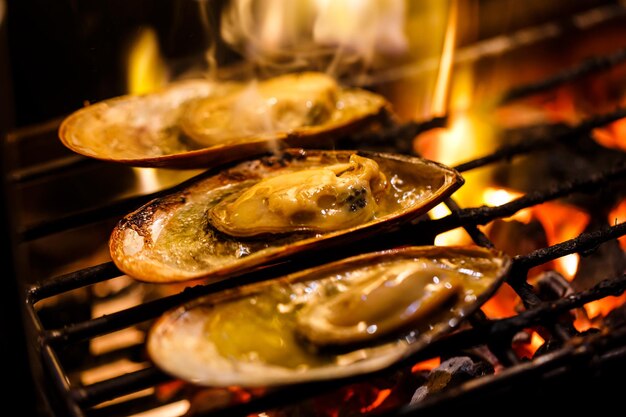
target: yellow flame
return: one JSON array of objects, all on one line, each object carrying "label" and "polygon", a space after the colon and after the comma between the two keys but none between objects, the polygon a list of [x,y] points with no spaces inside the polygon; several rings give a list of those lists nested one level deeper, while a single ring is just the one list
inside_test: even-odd
[{"label": "yellow flame", "polygon": [[[495,207],[503,205],[512,201],[522,196],[524,194],[508,189],[491,187],[487,187],[483,193],[483,200],[486,205]],[[527,224],[532,220],[532,210],[528,208],[519,211],[510,217],[510,218]]]},{"label": "yellow flame", "polygon": [[[471,242],[471,238],[463,228],[457,228],[440,234],[435,237],[434,244],[438,246],[450,246],[467,244]],[[428,215],[433,219],[439,219],[445,217],[451,213],[445,204],[442,203],[432,208]]]},{"label": "yellow flame", "polygon": [[530,346],[532,350],[533,353],[537,351],[544,343],[545,342],[544,338],[540,336],[537,332],[533,331],[532,336],[531,334]]},{"label": "yellow flame", "polygon": [[[624,199],[619,203],[611,210],[608,217],[608,221],[610,225],[626,222],[626,199]],[[626,251],[626,236],[620,236],[618,240],[622,249],[622,250]]]},{"label": "yellow flame", "polygon": [[156,90],[166,84],[168,80],[168,72],[160,53],[157,35],[153,28],[146,27],[139,30],[138,34],[131,46],[128,58],[128,72],[127,76],[128,90],[130,94],[145,94]]},{"label": "yellow flame", "polygon": [[564,277],[571,281],[574,277],[578,269],[580,257],[579,255],[574,253],[575,254],[570,254],[555,260],[556,264],[556,268],[564,275]]},{"label": "yellow flame", "polygon": [[452,70],[456,39],[458,8],[457,0],[452,0],[444,39],[444,44],[437,77],[432,107],[432,115],[436,117],[446,115],[447,111],[447,103],[449,82]]},{"label": "yellow flame", "polygon": [[[128,72],[127,76],[128,90],[129,94],[146,94],[157,90],[167,84],[168,80],[168,72],[165,63],[161,56],[156,32],[151,28],[146,27],[140,29],[130,49],[128,57]],[[148,192],[157,188],[159,183],[156,169],[152,168],[132,168],[137,178],[140,192]]]}]

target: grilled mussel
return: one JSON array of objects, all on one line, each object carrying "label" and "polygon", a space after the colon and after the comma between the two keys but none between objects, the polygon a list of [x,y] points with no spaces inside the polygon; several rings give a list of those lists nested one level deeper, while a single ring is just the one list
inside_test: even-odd
[{"label": "grilled mussel", "polygon": [[501,283],[510,266],[510,259],[500,252],[477,247],[446,247],[426,246],[403,248],[365,254],[313,268],[280,278],[202,297],[164,314],[152,327],[147,340],[148,353],[156,365],[171,375],[199,385],[210,386],[271,386],[343,377],[371,372],[388,366],[421,350],[428,344],[454,329],[492,295]]},{"label": "grilled mussel", "polygon": [[284,75],[253,83],[213,82],[206,80],[188,80],[175,82],[159,92],[142,95],[129,95],[102,101],[78,110],[65,119],[60,128],[59,135],[63,144],[71,150],[89,157],[141,167],[204,168],[289,147],[323,147],[323,139],[328,139],[325,147],[332,146],[332,139],[343,132],[357,132],[390,111],[390,105],[384,97],[367,90],[340,86],[335,79],[323,73],[304,72]]},{"label": "grilled mussel", "polygon": [[140,280],[152,282],[173,282],[197,279],[221,279],[233,273],[240,273],[305,250],[326,248],[394,228],[423,214],[452,193],[464,183],[462,177],[454,170],[434,162],[415,157],[370,152],[288,149],[279,155],[246,160],[226,168],[212,170],[183,184],[169,194],[150,202],[122,219],[114,229],[109,243],[112,260],[125,273]]}]

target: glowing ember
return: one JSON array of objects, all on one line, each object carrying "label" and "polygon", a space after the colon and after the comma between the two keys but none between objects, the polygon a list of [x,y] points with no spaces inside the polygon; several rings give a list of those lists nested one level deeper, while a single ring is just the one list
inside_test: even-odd
[{"label": "glowing ember", "polygon": [[595,129],[592,132],[592,136],[596,142],[606,147],[626,151],[626,119],[620,119],[604,127]]},{"label": "glowing ember", "polygon": [[498,290],[481,308],[487,317],[491,319],[499,319],[513,316],[517,314],[516,308],[520,303],[520,299],[512,288],[507,285],[503,285]]},{"label": "glowing ember", "polygon": [[518,357],[523,358],[532,358],[535,354],[538,349],[544,344],[545,340],[535,331],[531,331],[527,341],[514,343],[513,347]]},{"label": "glowing ember", "polygon": [[366,413],[371,411],[379,407],[392,392],[392,390],[390,389],[385,389],[380,391],[379,391],[377,396],[375,400],[370,404],[368,406],[364,407],[359,410],[363,413]]},{"label": "glowing ember", "polygon": [[440,365],[442,360],[438,357],[434,358],[432,358],[418,363],[414,365],[410,370],[414,373],[422,371],[430,371],[434,369]]}]

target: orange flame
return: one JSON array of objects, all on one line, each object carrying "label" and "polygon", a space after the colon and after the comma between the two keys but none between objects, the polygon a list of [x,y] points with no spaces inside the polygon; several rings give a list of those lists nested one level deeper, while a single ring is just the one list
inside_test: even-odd
[{"label": "orange flame", "polygon": [[543,345],[545,341],[543,337],[539,335],[536,331],[531,331],[530,337],[527,343],[514,343],[513,347],[518,357],[523,358],[532,358],[535,354],[538,349]]},{"label": "orange flame", "polygon": [[615,308],[620,306],[626,302],[626,293],[619,296],[611,296],[598,300],[589,303],[584,306],[590,319],[596,318],[600,316],[604,317]]},{"label": "orange flame", "polygon": [[379,407],[392,392],[392,390],[390,389],[384,389],[379,391],[377,396],[375,400],[370,404],[368,406],[364,407],[361,408],[361,413],[366,413],[371,411]]},{"label": "orange flame", "polygon": [[[616,224],[626,222],[626,198],[619,203],[610,211],[608,220],[610,224]],[[621,236],[618,240],[622,249],[622,250],[626,251],[626,236]]]},{"label": "orange flame", "polygon": [[626,118],[616,121],[604,127],[595,129],[592,132],[592,136],[596,142],[608,148],[618,149],[626,152]]},{"label": "orange flame", "polygon": [[[515,213],[511,218],[524,223],[528,223],[533,219],[539,220],[545,231],[547,242],[551,246],[573,238],[582,233],[589,222],[589,215],[580,209],[573,206],[558,202],[547,202]],[[482,195],[486,205],[495,206],[504,204],[520,196],[518,192],[501,188],[487,187]],[[574,277],[578,267],[579,257],[576,253],[555,260],[554,268],[570,281]]]},{"label": "orange flame", "polygon": [[439,357],[435,357],[418,363],[414,365],[410,370],[414,373],[422,371],[430,371],[437,367],[441,364],[441,360]]},{"label": "orange flame", "polygon": [[498,290],[486,303],[484,303],[481,309],[489,319],[499,319],[513,316],[517,314],[516,307],[519,305],[520,301],[519,297],[511,287],[507,285],[503,285]]}]

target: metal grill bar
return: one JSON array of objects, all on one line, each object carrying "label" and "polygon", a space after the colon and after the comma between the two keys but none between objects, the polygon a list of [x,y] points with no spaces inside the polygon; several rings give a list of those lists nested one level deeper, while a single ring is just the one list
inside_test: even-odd
[{"label": "metal grill bar", "polygon": [[562,132],[554,136],[531,138],[515,144],[507,144],[503,145],[488,155],[454,166],[460,172],[464,172],[496,162],[504,160],[509,160],[515,156],[532,151],[547,148],[554,144],[567,141],[572,140],[587,134],[594,129],[626,117],[626,108],[621,108],[612,112],[594,117],[582,122],[578,125]]},{"label": "metal grill bar", "polygon": [[594,57],[588,59],[575,66],[553,76],[532,84],[517,87],[512,89],[502,97],[501,103],[505,104],[518,99],[557,87],[568,82],[573,81],[582,77],[593,73],[607,70],[621,63],[626,62],[626,49],[620,49],[612,54],[604,56]]},{"label": "metal grill bar", "polygon": [[[525,328],[574,308],[580,307],[586,302],[606,296],[619,294],[626,286],[625,276],[618,279],[603,282],[592,289],[552,303],[548,303],[510,319],[488,321],[483,326],[464,331],[433,344],[428,348],[396,366],[399,367],[433,355],[440,355],[448,351],[477,345],[495,337],[510,337],[515,331]],[[81,323],[58,330],[48,332],[50,339],[65,344],[104,333],[119,329],[134,324],[137,320],[142,321],[154,318],[167,309],[184,302],[184,298],[190,299],[198,296],[197,289],[204,293],[208,293],[207,288],[216,291],[220,289],[211,286],[195,287],[182,293],[125,310],[115,314]],[[90,405],[131,392],[138,387],[143,388],[167,380],[158,370],[149,368],[86,387],[71,390],[78,401]],[[626,223],[606,229],[584,234],[574,239],[533,252],[529,255],[515,257],[514,268],[522,270],[568,254],[587,250],[609,240],[626,234]],[[328,389],[346,384],[346,380],[330,382]],[[253,401],[242,406],[249,413],[248,407],[261,406]],[[319,391],[309,388],[311,395]],[[260,404],[264,404],[270,399],[264,398]],[[284,399],[288,394],[278,396]],[[228,411],[234,412],[229,406]],[[48,349],[44,354],[53,350]]]},{"label": "metal grill bar", "polygon": [[578,179],[566,184],[558,184],[546,190],[531,192],[508,203],[493,207],[485,206],[460,210],[440,219],[434,220],[425,220],[417,224],[416,228],[422,223],[428,223],[428,228],[436,234],[459,227],[466,224],[484,225],[496,219],[509,217],[523,209],[568,195],[575,192],[593,193],[598,191],[596,187],[606,182],[626,177],[626,164],[621,164],[610,170],[584,178]]}]

